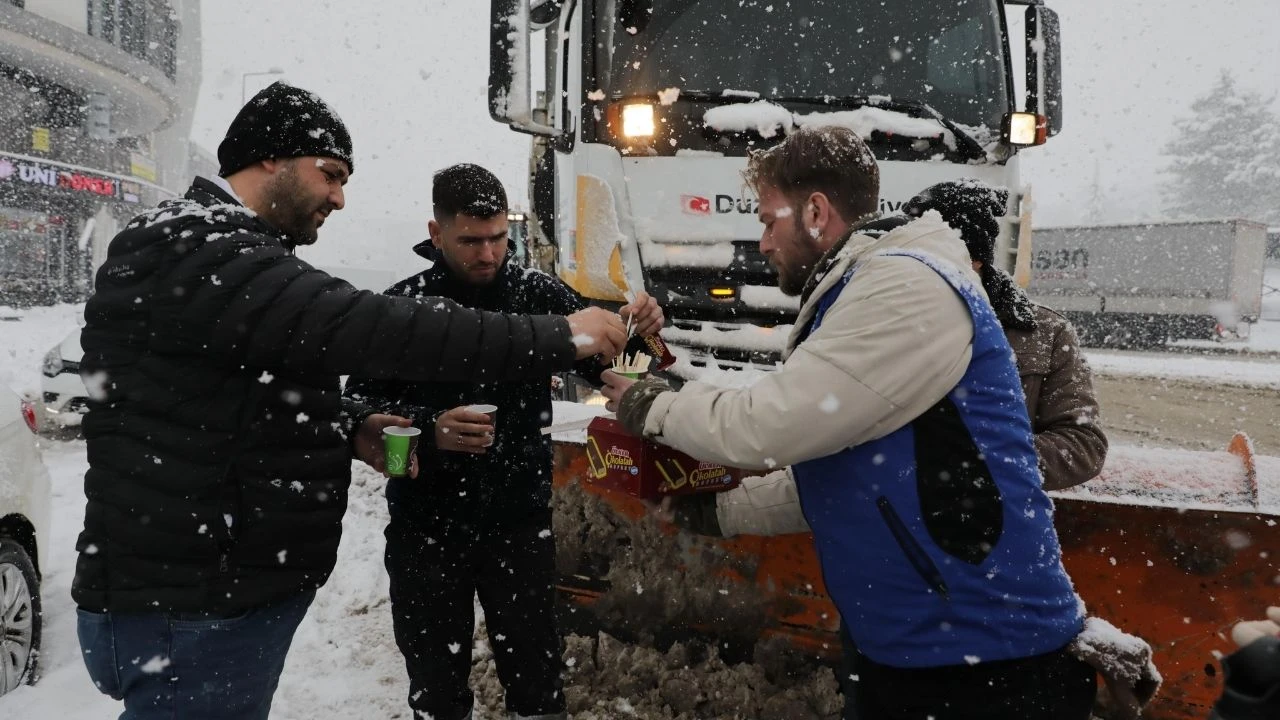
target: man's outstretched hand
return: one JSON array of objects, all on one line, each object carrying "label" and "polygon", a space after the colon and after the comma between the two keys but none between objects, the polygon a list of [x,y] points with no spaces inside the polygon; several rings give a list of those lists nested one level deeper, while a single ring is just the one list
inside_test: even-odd
[{"label": "man's outstretched hand", "polygon": [[[411,419],[393,415],[375,413],[366,418],[357,432],[354,444],[356,457],[363,462],[386,476],[386,468],[383,437],[382,432],[384,428],[394,426],[409,427],[413,424]],[[418,463],[416,452],[411,459],[409,477],[416,478],[418,473]]]},{"label": "man's outstretched hand", "polygon": [[623,351],[627,342],[626,329],[622,319],[618,314],[596,307],[589,307],[568,316],[577,360],[601,354],[605,361],[609,362]]}]

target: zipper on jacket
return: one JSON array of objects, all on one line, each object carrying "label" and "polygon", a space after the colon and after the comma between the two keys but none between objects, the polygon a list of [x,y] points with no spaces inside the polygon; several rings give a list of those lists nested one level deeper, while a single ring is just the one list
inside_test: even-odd
[{"label": "zipper on jacket", "polygon": [[949,599],[949,593],[945,581],[937,567],[909,530],[889,501],[886,496],[880,496],[876,502],[881,514],[895,540],[915,570],[925,582],[945,600]]}]

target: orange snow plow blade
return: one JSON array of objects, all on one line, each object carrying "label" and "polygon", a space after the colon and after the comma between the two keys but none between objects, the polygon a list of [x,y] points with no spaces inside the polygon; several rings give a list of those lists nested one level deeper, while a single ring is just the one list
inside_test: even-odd
[{"label": "orange snow plow blade", "polygon": [[[1231,652],[1230,627],[1239,620],[1261,618],[1266,607],[1280,603],[1280,458],[1255,457],[1246,437],[1238,435],[1227,453],[1113,447],[1102,475],[1078,488],[1054,493],[1057,526],[1067,569],[1090,612],[1151,643],[1164,684],[1143,718],[1177,720],[1206,718],[1223,685],[1216,654]],[[766,620],[757,634],[781,636],[790,647],[828,662],[839,659],[839,618],[824,589],[810,534],[769,537],[745,536],[704,541],[730,560],[716,574],[768,598]],[[575,484],[633,523],[647,513],[641,502],[576,481],[586,476],[588,464],[582,445],[557,442],[555,484],[558,497]],[[563,575],[559,589],[579,606],[594,606],[609,584],[600,577],[571,573]]]}]

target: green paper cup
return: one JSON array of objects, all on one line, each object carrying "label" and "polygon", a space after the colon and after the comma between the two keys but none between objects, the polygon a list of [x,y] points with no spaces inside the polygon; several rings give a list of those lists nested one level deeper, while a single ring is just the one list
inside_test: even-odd
[{"label": "green paper cup", "polygon": [[420,428],[412,427],[389,426],[383,429],[384,443],[384,451],[386,471],[390,477],[408,477],[411,465],[411,461],[415,453],[420,436],[422,432]]},{"label": "green paper cup", "polygon": [[639,380],[643,379],[647,376],[648,372],[621,372],[615,371],[615,373],[623,377],[628,378],[632,380]]}]

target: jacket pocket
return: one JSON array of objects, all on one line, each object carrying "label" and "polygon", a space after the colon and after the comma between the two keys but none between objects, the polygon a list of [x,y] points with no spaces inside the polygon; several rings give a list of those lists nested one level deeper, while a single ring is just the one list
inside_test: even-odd
[{"label": "jacket pocket", "polygon": [[949,592],[943,576],[935,564],[909,530],[885,495],[877,498],[877,505],[884,521],[900,548],[912,566],[925,583],[945,600],[949,598]]}]

